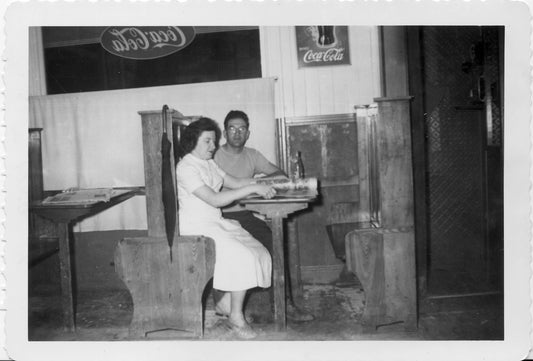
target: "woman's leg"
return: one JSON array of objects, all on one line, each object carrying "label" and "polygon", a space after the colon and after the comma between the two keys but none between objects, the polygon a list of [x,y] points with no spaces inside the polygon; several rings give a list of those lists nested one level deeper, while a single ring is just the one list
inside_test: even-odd
[{"label": "woman's leg", "polygon": [[243,309],[243,305],[246,292],[246,289],[241,291],[232,291],[228,293],[231,294],[231,309],[229,317],[230,322],[240,327],[245,326],[247,323],[244,317]]},{"label": "woman's leg", "polygon": [[244,339],[250,339],[254,338],[258,335],[251,327],[247,322],[244,317],[243,309],[243,305],[245,296],[247,290],[240,291],[232,291],[228,292],[231,297],[231,311],[229,316],[227,325],[230,331],[239,338]]},{"label": "woman's leg", "polygon": [[222,291],[218,291],[218,290],[214,292],[216,293],[218,297],[215,297],[215,311],[220,314],[223,315],[230,315],[231,311],[231,296],[230,292]]}]

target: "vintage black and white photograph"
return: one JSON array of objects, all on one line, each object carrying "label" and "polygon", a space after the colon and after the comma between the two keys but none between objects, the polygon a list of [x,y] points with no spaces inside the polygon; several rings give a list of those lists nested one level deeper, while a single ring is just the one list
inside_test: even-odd
[{"label": "vintage black and white photograph", "polygon": [[[517,129],[528,130],[529,115],[519,119],[515,111],[524,109],[523,99],[516,97],[519,105],[509,106],[510,80],[518,69],[508,70],[516,42],[508,19],[457,23],[423,22],[401,25],[386,20],[370,22],[315,16],[305,22],[294,19],[293,25],[269,23],[265,19],[208,23],[194,10],[188,19],[184,10],[173,23],[168,14],[149,22],[138,17],[144,10],[133,8],[137,22],[103,15],[101,21],[54,21],[34,15],[24,26],[15,25],[14,16],[29,10],[22,6],[7,15],[13,29],[27,29],[19,38],[27,56],[19,109],[28,122],[19,127],[22,181],[18,199],[28,200],[19,222],[28,230],[17,242],[22,311],[17,333],[30,348],[62,344],[69,351],[82,342],[85,357],[100,352],[91,345],[147,350],[161,344],[188,359],[207,346],[222,359],[263,359],[267,349],[280,347],[272,359],[313,359],[305,349],[317,345],[334,359],[357,359],[356,348],[370,341],[395,341],[405,349],[408,341],[428,345],[435,341],[483,342],[487,360],[499,354],[490,348],[529,337],[510,330],[509,322],[528,316],[511,316],[508,306],[517,302],[516,311],[529,301],[510,300],[510,255],[520,242],[524,258],[514,257],[516,267],[528,264],[527,214],[518,217],[509,202],[510,171],[528,146],[508,137]],[[453,343],[435,348],[431,356],[453,358]],[[73,14],[73,8],[63,5],[63,15]],[[520,280],[528,297],[526,273]],[[513,199],[527,199],[527,192]]]}]

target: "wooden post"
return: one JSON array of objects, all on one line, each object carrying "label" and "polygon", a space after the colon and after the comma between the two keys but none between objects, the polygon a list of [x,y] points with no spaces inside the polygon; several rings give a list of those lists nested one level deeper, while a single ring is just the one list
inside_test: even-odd
[{"label": "wooden post", "polygon": [[[285,270],[284,234],[283,233],[283,219],[293,212],[307,208],[308,204],[306,200],[299,199],[295,201],[278,202],[270,200],[262,200],[255,203],[248,202],[244,203],[246,209],[257,212],[263,215],[272,222],[273,255],[272,253],[273,265],[274,312],[274,318],[275,326],[277,331],[286,331],[286,325]],[[289,250],[294,250],[298,244],[289,244]],[[289,242],[294,242],[294,239],[289,238]],[[300,285],[292,285],[297,287]]]},{"label": "wooden post", "polygon": [[410,97],[377,98],[379,119],[376,125],[380,196],[380,227],[375,229],[359,230],[351,232],[346,236],[346,247],[347,267],[359,277],[366,293],[367,301],[363,318],[365,330],[374,329],[378,326],[402,321],[407,330],[416,329],[417,319],[416,313],[417,307],[415,258],[414,217],[411,132],[409,108]]},{"label": "wooden post", "polygon": [[275,215],[271,218],[272,222],[273,256],[272,254],[273,281],[274,293],[274,320],[277,331],[284,331],[286,328],[286,304],[285,281],[285,260],[283,248],[284,247],[283,236],[283,215]]},{"label": "wooden post", "polygon": [[300,260],[300,247],[298,235],[297,224],[296,219],[288,219],[287,222],[288,257],[289,263],[290,287],[288,292],[291,292],[292,300],[296,305],[300,305],[303,300],[303,289],[301,281]]},{"label": "wooden post", "polygon": [[377,124],[378,149],[379,174],[381,209],[381,228],[394,228],[414,225],[414,220],[412,150],[411,137],[410,114],[409,110],[411,97],[399,97],[397,98],[377,98],[379,118]]},{"label": "wooden post", "polygon": [[[166,235],[162,191],[162,162],[161,143],[163,131],[162,111],[144,111],[139,113],[142,119],[142,127],[148,232],[148,237],[124,239],[119,242],[115,251],[115,264],[116,272],[126,285],[132,296],[134,307],[133,317],[130,326],[130,336],[137,338],[147,336],[150,332],[167,331],[177,331],[192,336],[203,336],[203,314],[202,296],[207,283],[213,277],[215,258],[215,247],[212,239],[200,236],[179,236],[179,222],[176,218],[176,230],[173,241],[172,250],[174,257],[172,262],[169,257],[169,246]],[[184,117],[174,110],[168,110],[166,129],[168,139],[174,143],[175,139],[173,129],[179,131],[175,119]],[[175,166],[170,168],[174,186],[176,186]],[[175,164],[173,147],[170,153],[170,164]]]},{"label": "wooden post", "polygon": [[[162,116],[162,112],[160,111],[141,111],[142,130],[144,162],[145,185],[147,216],[148,232],[148,236],[153,237],[161,237],[166,236],[164,214],[162,199],[162,183],[161,179],[162,163],[161,143],[163,131]],[[183,116],[175,110],[168,110],[167,132],[168,136],[171,141],[173,132],[172,125],[172,117],[177,116]],[[173,182],[176,185],[175,168],[171,166]],[[173,148],[170,153],[171,164],[175,164]],[[177,230],[180,224],[176,223]]]},{"label": "wooden post", "polygon": [[397,97],[395,98],[380,98],[376,99],[379,117],[377,125],[379,174],[380,178],[381,224],[384,234],[385,275],[388,286],[386,296],[387,303],[387,310],[393,317],[404,321],[405,328],[410,330],[416,328],[416,283],[414,221],[413,173],[411,131],[410,105],[411,97]]},{"label": "wooden post", "polygon": [[29,202],[38,201],[43,200],[43,171],[42,167],[41,134],[42,128],[29,128],[29,148],[28,152],[29,160],[29,173],[28,177],[29,181]]},{"label": "wooden post", "polygon": [[[42,157],[42,128],[29,128],[29,135],[28,162],[28,204],[30,205],[34,202],[40,201],[44,199],[44,189]],[[48,248],[53,247],[57,247],[57,229],[53,223],[36,215],[32,212],[29,212],[28,217],[29,246],[30,252],[43,247]]]},{"label": "wooden post", "polygon": [[71,265],[70,258],[70,251],[69,222],[59,222],[58,225],[60,270],[61,284],[61,291],[62,297],[61,297],[63,316],[63,323],[65,330],[71,332],[75,330],[75,314],[72,289]]}]

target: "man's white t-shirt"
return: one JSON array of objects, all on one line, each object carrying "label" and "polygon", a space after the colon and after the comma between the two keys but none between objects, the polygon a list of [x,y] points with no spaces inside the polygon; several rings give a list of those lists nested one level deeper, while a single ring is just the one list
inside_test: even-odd
[{"label": "man's white t-shirt", "polygon": [[[244,147],[242,152],[238,154],[235,154],[225,151],[221,146],[214,155],[214,161],[223,171],[236,178],[251,178],[259,174],[267,175],[270,163],[260,152],[252,148]],[[223,212],[232,212],[245,210],[244,207],[234,204],[223,209]]]}]

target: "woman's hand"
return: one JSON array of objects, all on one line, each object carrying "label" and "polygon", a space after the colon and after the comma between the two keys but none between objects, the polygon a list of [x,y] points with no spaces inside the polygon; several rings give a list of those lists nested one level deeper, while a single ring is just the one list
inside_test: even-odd
[{"label": "woman's hand", "polygon": [[270,199],[274,197],[276,193],[276,190],[271,186],[267,185],[263,185],[257,184],[259,185],[255,185],[255,193],[256,193],[266,199]]}]

